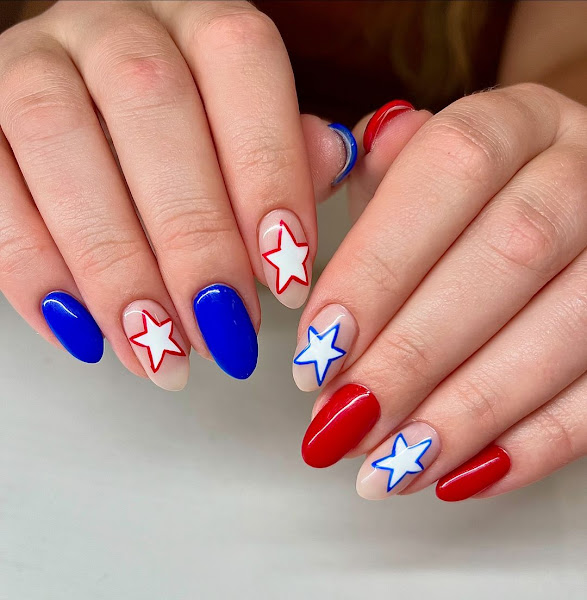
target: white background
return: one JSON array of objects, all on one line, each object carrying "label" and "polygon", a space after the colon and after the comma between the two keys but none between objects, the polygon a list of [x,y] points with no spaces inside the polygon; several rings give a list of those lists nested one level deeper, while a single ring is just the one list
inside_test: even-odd
[{"label": "white background", "polygon": [[[51,347],[22,322],[3,299],[0,303],[0,600],[119,600],[296,599],[416,598],[493,600],[497,598],[586,599],[587,515],[586,462],[576,463],[538,484],[497,499],[451,504],[439,502],[431,489],[414,496],[370,503],[355,496],[354,481],[360,461],[346,461],[329,470],[312,470],[301,461],[299,446],[309,418],[314,395],[299,392],[291,379],[291,361],[299,312],[284,309],[267,293],[262,293],[263,314],[258,371],[247,382],[232,381],[213,365],[192,354],[192,376],[186,391],[170,394],[126,372],[109,350],[99,366],[85,366]],[[340,199],[321,209],[322,264],[344,232]]]}]

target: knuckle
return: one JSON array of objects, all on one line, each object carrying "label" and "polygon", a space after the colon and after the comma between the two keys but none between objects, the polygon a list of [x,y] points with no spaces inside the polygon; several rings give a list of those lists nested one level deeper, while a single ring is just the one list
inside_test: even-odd
[{"label": "knuckle", "polygon": [[436,119],[431,120],[428,132],[428,144],[436,156],[441,157],[444,167],[452,176],[462,180],[484,184],[488,183],[495,175],[496,170],[500,170],[505,163],[507,153],[497,133],[482,123],[472,110],[461,110],[457,103],[445,114],[440,113]]},{"label": "knuckle", "polygon": [[258,52],[263,50],[276,43],[280,43],[281,38],[273,21],[265,14],[253,8],[248,8],[243,10],[224,12],[216,15],[209,20],[202,31],[198,32],[201,44],[211,44],[214,49],[237,49],[242,52],[245,48],[250,48]]},{"label": "knuckle", "polygon": [[483,374],[477,374],[475,378],[471,378],[457,384],[452,391],[454,397],[460,408],[461,413],[465,414],[467,419],[474,423],[482,430],[497,433],[501,432],[503,420],[501,407],[507,404],[502,391],[498,389],[494,380]]},{"label": "knuckle", "polygon": [[366,246],[352,257],[356,264],[353,265],[353,270],[363,278],[367,280],[366,284],[369,288],[371,293],[378,294],[384,294],[391,301],[399,297],[402,284],[399,274],[395,271],[391,264],[384,259],[376,248]]},{"label": "knuckle", "polygon": [[206,252],[215,253],[223,242],[222,238],[233,233],[235,229],[235,225],[231,216],[224,211],[211,208],[201,199],[192,197],[181,200],[176,199],[158,204],[157,213],[153,218],[153,229],[156,233],[153,241],[159,252],[172,254],[176,253],[187,256],[191,262]]},{"label": "knuckle", "polygon": [[80,110],[88,100],[76,79],[60,58],[52,50],[36,50],[19,57],[5,69],[0,78],[0,89],[6,90],[2,94],[2,122],[6,124],[8,135],[12,134],[26,140],[51,138],[72,130],[82,125],[87,120],[86,111]]},{"label": "knuckle", "polygon": [[143,255],[141,245],[129,235],[125,235],[124,232],[114,232],[112,227],[108,225],[87,227],[85,231],[76,237],[74,261],[82,277],[89,279],[101,278],[107,271],[115,268],[131,273],[140,272],[141,259]]},{"label": "knuckle", "polygon": [[94,78],[97,83],[97,95],[102,98],[107,98],[116,106],[127,106],[131,109],[146,107],[167,107],[188,95],[192,90],[193,82],[187,73],[187,67],[180,62],[172,50],[170,41],[158,23],[142,20],[131,25],[117,23],[113,25],[95,43],[95,62],[93,66],[94,71],[103,76]]},{"label": "knuckle", "polygon": [[509,200],[507,208],[501,207],[497,209],[504,213],[497,218],[486,235],[486,243],[492,252],[509,265],[520,267],[534,271],[545,277],[549,275],[556,260],[560,239],[559,227],[547,215],[542,213],[527,196],[523,198]]},{"label": "knuckle", "polygon": [[0,229],[0,272],[2,275],[2,279],[14,276],[19,276],[30,272],[30,266],[41,257],[44,250],[37,240],[24,236],[20,228],[13,223],[4,222]]},{"label": "knuckle", "polygon": [[563,464],[567,464],[582,454],[575,440],[574,430],[577,422],[576,418],[572,415],[565,413],[561,406],[558,407],[546,405],[543,409],[536,412],[534,416],[543,435],[547,444],[557,447],[557,458]]}]

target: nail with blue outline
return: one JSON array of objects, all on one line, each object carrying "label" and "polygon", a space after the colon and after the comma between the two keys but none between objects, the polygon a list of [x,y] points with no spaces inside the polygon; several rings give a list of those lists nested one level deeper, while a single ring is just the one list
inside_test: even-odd
[{"label": "nail with blue outline", "polygon": [[90,313],[77,299],[63,291],[52,291],[42,300],[41,307],[43,315],[51,330],[66,350],[73,356],[82,362],[91,363],[98,363],[103,356],[104,346],[104,338],[100,329]]},{"label": "nail with blue outline", "polygon": [[349,352],[358,332],[358,327],[356,321],[350,312],[343,305],[333,304],[323,308],[312,321],[306,332],[301,336],[294,355],[292,373],[297,386],[303,391],[313,391],[321,387],[339,373]]},{"label": "nail with blue outline", "polygon": [[382,499],[395,494],[406,488],[409,484],[434,462],[440,453],[440,439],[436,431],[426,423],[414,420],[381,444],[367,457],[358,474],[356,488],[359,495],[365,499],[374,500]]},{"label": "nail with blue outline", "polygon": [[241,298],[233,288],[223,284],[213,284],[200,291],[194,300],[193,305],[195,316],[200,330],[210,352],[219,367],[229,375],[237,379],[246,379],[252,374],[256,366],[258,355],[258,349],[257,336],[249,315]]},{"label": "nail with blue outline", "polygon": [[339,135],[344,145],[346,152],[346,158],[344,166],[342,168],[332,181],[331,185],[335,186],[344,180],[354,167],[357,157],[357,143],[351,131],[344,125],[337,123],[332,123],[327,126]]}]

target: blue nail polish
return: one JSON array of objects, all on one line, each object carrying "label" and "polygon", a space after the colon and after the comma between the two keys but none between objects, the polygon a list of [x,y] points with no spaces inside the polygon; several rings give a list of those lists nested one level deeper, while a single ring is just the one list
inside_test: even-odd
[{"label": "blue nail polish", "polygon": [[104,349],[104,341],[102,333],[94,319],[85,307],[76,299],[67,293],[59,291],[52,291],[41,301],[42,312],[47,323],[54,334],[68,352],[81,361],[88,363],[98,363],[102,357]]},{"label": "blue nail polish", "polygon": [[239,295],[230,287],[220,284],[213,284],[200,291],[194,301],[193,306],[198,325],[209,350],[219,367],[234,378],[245,379],[251,375],[256,366],[258,355],[258,346],[256,333],[248,313]]},{"label": "blue nail polish", "polygon": [[334,186],[341,182],[350,172],[353,168],[356,162],[357,156],[357,143],[351,131],[344,125],[337,123],[327,125],[341,137],[345,147],[347,156],[345,164],[341,170],[334,179],[331,185]]}]

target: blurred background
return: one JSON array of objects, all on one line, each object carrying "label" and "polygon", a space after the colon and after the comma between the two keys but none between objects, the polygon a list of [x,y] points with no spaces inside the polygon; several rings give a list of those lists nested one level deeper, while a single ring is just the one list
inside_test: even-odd
[{"label": "blurred background", "polygon": [[[496,499],[447,504],[436,499],[433,488],[412,496],[371,503],[358,497],[353,487],[360,460],[345,461],[328,470],[312,470],[301,460],[300,447],[315,395],[298,391],[290,372],[299,312],[285,309],[267,292],[261,289],[263,315],[258,369],[249,381],[230,380],[215,365],[192,354],[192,374],[188,387],[178,394],[167,393],[127,372],[109,350],[100,365],[83,365],[43,341],[1,299],[0,394],[0,600],[222,600],[226,599],[337,600],[384,597],[491,600],[505,598],[578,600],[587,597],[586,461],[576,463],[533,486]],[[320,265],[324,264],[348,228],[340,194],[320,208]]]}]

